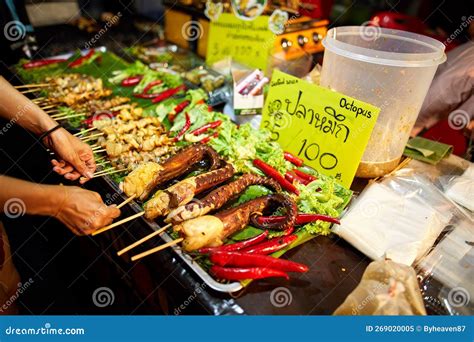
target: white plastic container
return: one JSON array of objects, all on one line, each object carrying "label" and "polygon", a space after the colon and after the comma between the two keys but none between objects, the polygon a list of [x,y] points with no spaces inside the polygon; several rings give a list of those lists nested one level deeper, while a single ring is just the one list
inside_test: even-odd
[{"label": "white plastic container", "polygon": [[441,42],[425,36],[404,31],[365,26],[350,26],[330,29],[322,43],[326,47],[321,74],[321,85],[382,108],[360,164],[356,176],[367,178],[377,177],[392,171],[398,164],[429,87],[439,64],[445,62],[444,46]]}]

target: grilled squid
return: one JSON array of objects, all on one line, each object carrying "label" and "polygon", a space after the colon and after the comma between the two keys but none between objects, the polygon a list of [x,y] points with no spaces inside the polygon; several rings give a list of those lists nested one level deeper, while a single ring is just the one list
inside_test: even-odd
[{"label": "grilled squid", "polygon": [[187,204],[198,194],[226,181],[232,177],[234,173],[234,167],[230,164],[226,163],[222,168],[201,174],[197,176],[187,178],[175,184],[164,190],[160,190],[144,205],[145,213],[145,217],[150,220],[155,219],[156,217],[168,214],[171,209]]},{"label": "grilled squid", "polygon": [[179,151],[164,162],[161,165],[153,162],[144,163],[139,165],[133,172],[126,176],[121,187],[128,197],[134,195],[143,201],[147,199],[152,191],[158,186],[166,182],[183,174],[189,170],[197,163],[207,158],[210,160],[210,171],[219,167],[220,161],[218,154],[210,147],[206,145],[192,145]]},{"label": "grilled squid", "polygon": [[[254,199],[233,208],[222,211],[213,215],[205,215],[186,221],[174,226],[174,230],[179,232],[184,238],[182,246],[187,251],[192,251],[204,247],[213,247],[222,245],[224,240],[231,235],[247,226],[250,223],[257,227],[272,229],[285,229],[293,225],[295,221],[297,213],[297,209],[296,204],[292,198],[282,194],[272,194]],[[256,217],[269,209],[274,203],[279,207],[283,207],[286,211],[285,220],[277,223],[266,224],[262,226],[256,221]]]},{"label": "grilled squid", "polygon": [[198,217],[206,214],[213,210],[219,209],[232,198],[240,193],[251,185],[262,185],[267,187],[276,192],[281,192],[281,187],[277,182],[269,178],[247,173],[231,183],[224,185],[214,190],[199,201],[194,201],[185,205],[180,206],[170,212],[165,221],[175,224],[179,223],[183,221]]}]

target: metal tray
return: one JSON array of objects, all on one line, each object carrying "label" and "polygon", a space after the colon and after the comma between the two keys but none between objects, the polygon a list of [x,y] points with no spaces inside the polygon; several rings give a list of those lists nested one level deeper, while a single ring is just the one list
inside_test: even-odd
[{"label": "metal tray", "polygon": [[[205,270],[177,245],[171,247],[175,252],[208,286],[214,290],[225,293],[232,293],[241,290],[243,287],[240,282],[235,282],[224,284],[220,283],[213,279],[209,273],[205,271]],[[122,198],[126,199],[116,183],[108,176],[103,177],[103,179],[112,189],[118,193],[122,194]],[[132,201],[128,204],[132,210],[137,213],[144,211],[136,201]],[[143,220],[150,228],[155,231],[161,228],[157,223]],[[159,236],[166,242],[174,240],[165,232]]]}]

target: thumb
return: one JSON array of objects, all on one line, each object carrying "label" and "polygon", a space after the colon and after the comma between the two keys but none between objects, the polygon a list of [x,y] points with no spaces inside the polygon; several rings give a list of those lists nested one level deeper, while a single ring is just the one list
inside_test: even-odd
[{"label": "thumb", "polygon": [[84,176],[88,178],[92,178],[93,176],[93,174],[84,161],[76,154],[75,154],[74,158],[71,164],[72,164],[77,171]]},{"label": "thumb", "polygon": [[106,215],[109,217],[114,219],[115,218],[119,217],[121,214],[120,208],[119,210],[115,204],[107,207],[107,211]]}]

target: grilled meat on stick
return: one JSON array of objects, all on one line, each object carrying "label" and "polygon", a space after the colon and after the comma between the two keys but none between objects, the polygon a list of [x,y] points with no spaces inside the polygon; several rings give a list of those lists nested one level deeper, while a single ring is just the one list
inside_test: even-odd
[{"label": "grilled meat on stick", "polygon": [[[244,203],[236,207],[225,210],[212,215],[205,215],[186,221],[174,226],[174,230],[180,233],[184,239],[183,244],[183,248],[187,251],[193,251],[205,247],[216,247],[222,245],[224,240],[229,236],[245,227],[251,222],[253,226],[270,229],[279,229],[283,230],[293,225],[295,221],[297,213],[297,208],[296,204],[292,198],[286,195],[280,194],[271,194],[273,195],[262,196]],[[272,204],[277,204],[278,207],[282,207],[286,210],[285,221],[274,224],[266,224],[264,227],[256,221],[256,216],[262,214],[265,210],[270,208]]]},{"label": "grilled meat on stick", "polygon": [[212,211],[220,208],[232,198],[234,197],[251,185],[262,185],[267,187],[276,192],[281,192],[281,187],[277,182],[269,178],[247,173],[231,183],[224,185],[214,190],[200,200],[189,203],[178,207],[170,212],[165,220],[167,222],[175,224],[204,215]]},{"label": "grilled meat on stick", "polygon": [[[146,200],[154,189],[170,180],[182,175],[191,169],[199,162],[209,158],[211,172],[220,166],[221,161],[217,153],[210,146],[195,144],[187,147],[179,151],[160,165],[151,166],[150,163],[139,165],[136,169],[126,176],[121,186],[128,197],[134,195],[143,201]],[[150,172],[145,172],[141,169],[147,169],[152,168]]]},{"label": "grilled meat on stick", "polygon": [[97,99],[111,95],[112,91],[110,89],[104,88],[102,79],[93,77],[88,75],[74,74],[61,75],[63,76],[47,77],[45,81],[51,84],[52,88],[48,95],[51,101],[67,104],[69,106],[91,100]]},{"label": "grilled meat on stick", "polygon": [[226,163],[224,166],[218,169],[195,176],[187,178],[171,186],[164,190],[157,191],[151,199],[144,205],[145,215],[147,219],[152,220],[159,216],[162,216],[168,214],[170,210],[188,203],[192,201],[195,196],[231,178],[234,173],[234,167],[230,164]]}]

